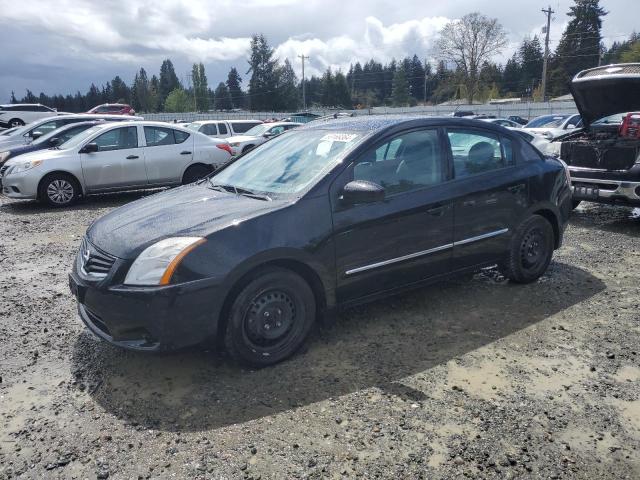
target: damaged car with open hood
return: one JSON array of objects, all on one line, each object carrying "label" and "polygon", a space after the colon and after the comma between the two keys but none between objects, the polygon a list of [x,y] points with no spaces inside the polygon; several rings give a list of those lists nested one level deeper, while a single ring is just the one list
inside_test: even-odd
[{"label": "damaged car with open hood", "polygon": [[557,155],[568,164],[571,173],[574,208],[582,201],[635,206],[640,206],[640,62],[597,67],[580,72],[572,80],[571,91],[584,123],[584,128],[557,138],[553,141],[548,151]]}]

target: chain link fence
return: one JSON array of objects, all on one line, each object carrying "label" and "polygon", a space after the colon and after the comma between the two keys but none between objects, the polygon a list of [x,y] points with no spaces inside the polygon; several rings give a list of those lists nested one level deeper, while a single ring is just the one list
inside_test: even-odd
[{"label": "chain link fence", "polygon": [[[570,114],[577,113],[577,109],[573,101],[517,103],[508,104],[450,105],[404,107],[374,107],[369,109],[353,110],[310,110],[310,112],[320,115],[329,115],[338,111],[360,115],[380,114],[409,115],[442,116],[450,115],[455,111],[472,111],[477,114],[493,115],[499,118],[503,118],[516,115],[529,119],[548,114]],[[281,119],[293,116],[295,112],[257,112],[241,111],[237,112],[180,113],[167,113],[145,114],[141,115],[147,120],[170,122],[176,121],[181,122],[191,122],[201,120],[224,120],[257,119],[263,120],[274,119]]]}]

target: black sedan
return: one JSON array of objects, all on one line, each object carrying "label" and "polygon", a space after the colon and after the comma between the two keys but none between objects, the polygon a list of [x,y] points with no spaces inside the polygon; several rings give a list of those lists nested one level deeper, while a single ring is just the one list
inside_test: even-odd
[{"label": "black sedan", "polygon": [[130,203],[100,218],[88,229],[70,276],[70,287],[77,299],[80,317],[93,333],[112,344],[133,349],[152,351],[174,349],[213,340],[246,365],[263,366],[283,360],[298,350],[316,320],[341,308],[462,273],[497,264],[508,278],[517,283],[533,282],[546,271],[554,250],[560,246],[572,203],[566,167],[558,160],[546,158],[510,130],[480,121],[455,118],[401,118],[372,116],[316,122],[287,133],[242,156],[203,180]]},{"label": "black sedan", "polygon": [[20,155],[40,150],[57,147],[78,134],[91,127],[104,122],[98,121],[88,121],[86,122],[74,123],[66,125],[51,131],[44,135],[38,135],[35,131],[34,141],[27,145],[14,146],[6,151],[0,151],[0,167],[10,159]]}]

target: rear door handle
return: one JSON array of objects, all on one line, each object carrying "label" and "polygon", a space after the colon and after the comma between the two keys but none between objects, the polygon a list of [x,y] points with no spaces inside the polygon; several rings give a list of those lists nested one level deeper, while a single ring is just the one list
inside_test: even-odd
[{"label": "rear door handle", "polygon": [[193,153],[190,151],[183,151],[179,154],[184,155],[190,155]]},{"label": "rear door handle", "polygon": [[476,205],[476,201],[474,200],[463,201],[463,206],[467,207],[471,206],[475,206]]},{"label": "rear door handle", "polygon": [[444,214],[446,207],[445,205],[437,205],[427,210],[427,213],[434,216],[441,216]]},{"label": "rear door handle", "polygon": [[509,192],[516,194],[524,190],[525,186],[524,184],[520,184],[512,186],[511,186],[507,188]]},{"label": "rear door handle", "polygon": [[136,155],[130,155],[125,158],[127,159],[137,159],[140,157]]}]

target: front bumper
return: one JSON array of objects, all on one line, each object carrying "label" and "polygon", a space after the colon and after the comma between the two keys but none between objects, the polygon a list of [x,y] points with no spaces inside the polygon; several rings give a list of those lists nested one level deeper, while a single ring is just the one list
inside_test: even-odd
[{"label": "front bumper", "polygon": [[0,192],[9,198],[22,199],[37,199],[37,190],[40,177],[39,175],[31,175],[31,170],[27,170],[26,172],[16,174],[12,174],[8,176],[0,177]]},{"label": "front bumper", "polygon": [[585,178],[575,177],[572,171],[572,192],[574,200],[583,200],[604,203],[636,205],[640,205],[640,182],[604,179]]},{"label": "front bumper", "polygon": [[75,269],[69,276],[69,287],[77,301],[79,316],[88,329],[103,340],[120,347],[132,350],[145,351],[168,351],[198,344],[215,337],[218,326],[218,316],[224,299],[219,288],[206,279],[185,284],[162,287],[130,287],[122,285],[108,286],[104,285],[110,278],[95,282],[85,280]]}]

